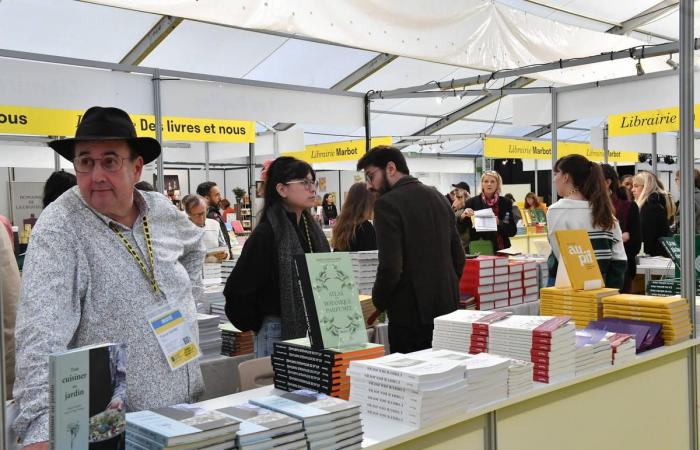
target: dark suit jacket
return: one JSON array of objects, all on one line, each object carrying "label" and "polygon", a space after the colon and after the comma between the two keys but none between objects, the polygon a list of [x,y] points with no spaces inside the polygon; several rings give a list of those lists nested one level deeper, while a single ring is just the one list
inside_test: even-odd
[{"label": "dark suit jacket", "polygon": [[373,301],[377,309],[389,311],[390,323],[403,326],[431,325],[435,317],[455,311],[459,304],[459,282],[465,262],[465,255],[457,232],[454,213],[443,195],[433,188],[425,186],[414,177],[406,176],[397,182],[390,191],[381,196],[376,203],[374,223],[379,251],[379,264],[373,292]]}]

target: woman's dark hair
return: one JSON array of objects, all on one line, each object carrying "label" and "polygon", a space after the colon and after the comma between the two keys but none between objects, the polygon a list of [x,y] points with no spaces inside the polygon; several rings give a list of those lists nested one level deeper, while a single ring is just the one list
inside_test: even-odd
[{"label": "woman's dark hair", "polygon": [[276,204],[282,201],[282,197],[278,194],[276,187],[280,183],[284,184],[290,181],[304,179],[307,175],[311,174],[313,180],[316,181],[316,174],[312,167],[308,163],[292,157],[281,156],[274,160],[266,171],[267,177],[264,184],[264,205],[260,215],[260,222],[264,222],[267,218],[267,214],[270,208]]},{"label": "woman's dark hair", "polygon": [[615,219],[613,206],[609,192],[606,185],[605,180],[601,166],[580,155],[569,155],[559,159],[555,164],[554,168],[554,172],[560,172],[569,175],[575,188],[587,199],[592,209],[592,225],[605,230],[609,230],[613,228]]},{"label": "woman's dark hair", "polygon": [[380,169],[385,170],[388,163],[393,161],[397,170],[403,174],[408,175],[410,174],[405,157],[399,149],[391,146],[382,145],[374,147],[368,152],[358,161],[357,166],[358,171],[366,169],[370,165],[377,167]]},{"label": "woman's dark hair", "polygon": [[336,251],[349,251],[350,244],[355,237],[357,227],[365,221],[371,219],[373,212],[376,197],[374,193],[369,191],[366,182],[354,183],[349,190],[343,203],[343,207],[339,216],[333,229],[332,246]]},{"label": "woman's dark hair", "polygon": [[77,179],[75,175],[61,170],[52,173],[45,183],[43,191],[43,207],[46,208],[51,203],[60,197],[66,191],[77,184]]},{"label": "woman's dark hair", "polygon": [[322,205],[322,206],[326,206],[329,205],[328,200],[328,198],[334,195],[333,193],[327,193],[323,196]]},{"label": "woman's dark hair", "polygon": [[601,164],[603,175],[605,180],[610,180],[610,191],[620,200],[628,200],[626,189],[624,187],[620,187],[620,183],[618,175],[615,169],[609,164]]}]

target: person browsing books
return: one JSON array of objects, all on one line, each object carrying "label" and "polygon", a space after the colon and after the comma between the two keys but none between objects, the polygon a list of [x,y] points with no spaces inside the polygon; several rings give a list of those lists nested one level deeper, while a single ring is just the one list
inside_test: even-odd
[{"label": "person browsing books", "polygon": [[377,250],[376,234],[371,221],[376,197],[374,193],[368,190],[367,183],[354,183],[349,190],[342,210],[333,229],[332,246],[335,251],[351,252]]},{"label": "person browsing books", "polygon": [[[229,252],[220,249],[226,249],[226,241],[217,221],[206,217],[207,207],[207,203],[205,199],[198,195],[194,194],[189,194],[183,198],[182,202],[185,212],[191,221],[197,226],[204,229],[204,244],[207,251],[207,256],[205,262],[220,262],[229,258]],[[219,249],[219,251],[210,254],[210,251]]]},{"label": "person browsing books", "polygon": [[227,280],[224,295],[226,299],[225,312],[230,321],[241,331],[255,331],[255,351],[257,358],[271,355],[274,341],[305,337],[308,329],[303,303],[294,272],[294,256],[306,253],[330,252],[328,241],[309,210],[314,204],[317,186],[315,172],[308,163],[291,157],[279,157],[271,163],[261,176],[264,182],[264,203],[259,222],[245,243],[240,256],[233,271]]},{"label": "person browsing books", "polygon": [[449,313],[457,309],[459,302],[459,291],[458,284],[465,262],[465,255],[456,229],[454,212],[442,194],[411,176],[404,155],[396,148],[388,146],[377,146],[367,153],[358,161],[357,170],[364,170],[367,183],[372,191],[380,195],[375,205],[374,222],[378,246],[378,266],[376,280],[372,293],[372,300],[378,311],[387,311],[389,319],[389,341],[391,351],[405,353],[430,348],[432,343],[433,321],[435,317]]},{"label": "person browsing books", "polygon": [[[489,242],[494,252],[511,247],[509,238],[515,236],[517,229],[512,209],[513,203],[505,197],[500,196],[502,181],[500,174],[495,171],[487,171],[482,174],[481,181],[481,194],[466,200],[462,219],[466,221],[470,231],[470,240],[472,244],[477,240],[485,240]],[[476,212],[490,208],[496,218],[496,231],[478,231],[472,222]]]},{"label": "person browsing books", "polygon": [[643,249],[646,254],[652,256],[668,256],[658,238],[671,236],[670,223],[669,217],[675,216],[675,206],[655,175],[646,171],[640,171],[633,179],[632,191],[634,195],[635,201],[639,208],[642,231]]},{"label": "person browsing books", "polygon": [[552,249],[548,261],[550,285],[554,284],[560,258],[560,253],[555,235],[557,230],[584,230],[588,233],[606,288],[623,289],[627,262],[620,225],[615,216],[615,212],[601,166],[580,155],[568,155],[558,160],[553,168],[554,184],[558,195],[563,198],[550,206],[547,213],[548,239]]},{"label": "person browsing books", "polygon": [[208,207],[207,212],[207,218],[215,220],[218,223],[225,240],[229,255],[233,254],[229,235],[226,227],[226,223],[219,208],[221,199],[221,194],[218,185],[212,181],[207,181],[198,185],[196,192],[197,194],[205,199]]},{"label": "person browsing books", "polygon": [[[13,424],[26,449],[48,449],[49,429],[49,374],[48,355],[73,348],[110,342],[127,344],[128,410],[135,411],[194,401],[203,390],[203,380],[198,361],[185,358],[177,369],[172,368],[152,328],[155,309],[164,306],[170,311],[176,311],[184,319],[177,329],[187,335],[197,334],[195,299],[202,294],[201,273],[205,254],[202,229],[196,227],[161,194],[139,191],[134,188],[146,164],[156,159],[161,152],[161,146],[155,139],[137,136],[131,119],[126,112],[116,108],[92,107],[85,112],[73,138],[50,141],[49,146],[74,165],[78,185],[46,207],[33,230],[26,257],[16,323],[16,372],[14,395],[19,404],[19,415]],[[120,406],[112,401],[104,409]]]}]

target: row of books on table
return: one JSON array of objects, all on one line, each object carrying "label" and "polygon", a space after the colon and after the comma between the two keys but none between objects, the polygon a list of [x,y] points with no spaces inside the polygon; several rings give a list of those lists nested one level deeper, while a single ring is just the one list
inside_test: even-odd
[{"label": "row of books on table", "polygon": [[540,284],[540,271],[538,262],[529,260],[511,261],[506,257],[490,256],[479,256],[475,258],[467,258],[460,281],[460,294],[474,297],[477,310],[489,310],[522,304],[537,301]]}]

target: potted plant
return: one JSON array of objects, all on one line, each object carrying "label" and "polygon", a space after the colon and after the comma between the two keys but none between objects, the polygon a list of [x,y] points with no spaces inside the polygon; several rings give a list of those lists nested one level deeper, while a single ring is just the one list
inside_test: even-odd
[{"label": "potted plant", "polygon": [[243,189],[239,187],[237,187],[233,189],[233,191],[236,201],[236,203],[240,203],[242,198],[243,198],[246,193],[247,192]]}]

